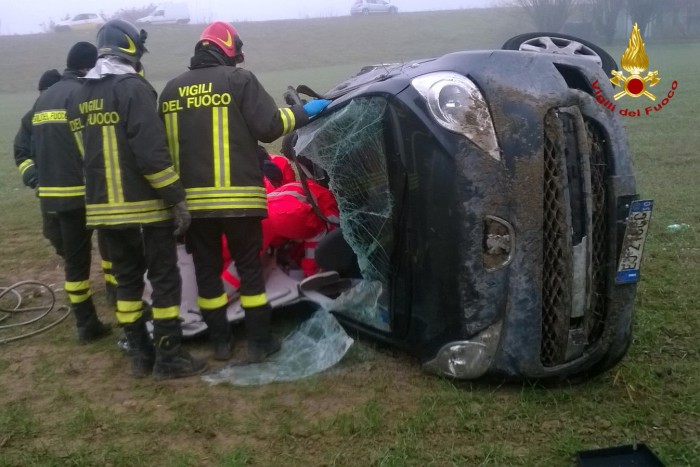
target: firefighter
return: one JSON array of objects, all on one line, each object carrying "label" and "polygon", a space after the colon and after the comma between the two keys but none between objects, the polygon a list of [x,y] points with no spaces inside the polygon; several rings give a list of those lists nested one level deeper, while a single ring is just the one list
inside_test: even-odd
[{"label": "firefighter", "polygon": [[[14,148],[15,161],[22,176],[24,184],[33,189],[37,189],[39,184],[38,171],[34,159],[34,154],[32,138],[32,118],[34,114],[34,106],[22,117],[20,129],[15,137]],[[50,242],[59,256],[64,258],[63,241],[60,222],[56,213],[42,210],[42,233]],[[103,246],[102,236],[98,234],[98,241],[102,258],[102,267],[105,280],[106,298],[109,305],[116,305],[116,298],[115,294],[116,280],[111,274],[111,267],[106,250]],[[61,80],[61,73],[53,69],[43,73],[38,86],[40,93]],[[94,52],[94,46],[90,53]]]},{"label": "firefighter", "polygon": [[[197,374],[205,370],[206,363],[193,357],[182,346],[182,329],[178,318],[181,295],[181,280],[177,264],[176,237],[184,233],[190,221],[183,187],[169,157],[164,129],[156,110],[156,94],[151,85],[136,71],[142,69],[140,60],[145,50],[146,32],[123,20],[111,20],[104,24],[97,33],[98,60],[95,66],[86,76],[86,81],[69,106],[69,123],[83,145],[85,161],[87,221],[88,227],[102,229],[112,263],[112,271],[117,281],[117,320],[123,328],[130,348],[132,376],[142,377],[151,373],[155,379],[177,378]],[[152,308],[154,348],[147,330],[143,299],[145,271],[153,287]]]},{"label": "firefighter", "polygon": [[[32,119],[34,112],[34,104],[32,108],[22,117],[20,127],[14,139],[14,159],[22,178],[23,183],[28,187],[36,190],[39,182],[38,173],[34,160],[35,159],[32,138]],[[63,257],[63,247],[60,234],[60,228],[57,217],[54,213],[50,214],[42,211],[42,232],[44,236],[51,244],[59,256]],[[40,78],[37,90],[41,93],[57,82],[61,80],[61,75],[55,68],[44,72]]]},{"label": "firefighter", "polygon": [[67,67],[59,81],[41,94],[35,103],[32,121],[32,132],[38,176],[38,194],[42,211],[46,213],[55,213],[60,232],[60,239],[64,261],[65,284],[64,288],[68,296],[72,312],[76,321],[79,343],[87,343],[109,334],[109,327],[103,324],[97,316],[89,283],[92,243],[92,230],[86,228],[84,195],[85,189],[81,156],[78,145],[71,131],[66,118],[66,109],[71,96],[82,87],[80,80],[95,63],[97,54],[95,46],[87,42],[78,42],[70,50],[67,57]]},{"label": "firefighter", "polygon": [[236,65],[243,62],[242,40],[234,27],[224,22],[214,22],[205,27],[196,46],[189,70],[167,83],[161,95],[159,107],[166,126],[170,148],[187,193],[187,202],[194,218],[185,242],[193,255],[199,293],[198,303],[210,333],[215,359],[228,360],[232,352],[231,329],[226,317],[227,299],[220,276],[222,270],[221,239],[224,234],[241,278],[240,299],[244,310],[248,342],[248,362],[259,362],[279,349],[279,342],[272,336],[270,326],[271,308],[267,300],[259,254],[262,243],[261,220],[266,214],[266,195],[256,148],[259,141],[268,143],[304,124],[329,104],[328,100],[314,100],[303,107],[279,108],[252,73]]}]

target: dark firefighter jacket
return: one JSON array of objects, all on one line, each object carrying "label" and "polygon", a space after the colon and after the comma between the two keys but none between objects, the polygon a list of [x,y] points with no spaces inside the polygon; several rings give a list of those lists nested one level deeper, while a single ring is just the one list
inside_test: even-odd
[{"label": "dark firefighter jacket", "polygon": [[187,194],[187,204],[193,217],[242,217],[267,215],[267,202],[257,150],[258,141],[271,142],[309,121],[303,107],[279,108],[254,75],[246,69],[221,65],[212,59],[194,55],[191,69],[167,83],[160,97],[159,108],[166,127],[170,152]]},{"label": "dark firefighter jacket", "polygon": [[34,160],[34,152],[32,138],[32,118],[34,114],[34,106],[22,118],[20,128],[14,139],[14,155],[15,163],[19,170],[22,176],[30,167],[35,166]]},{"label": "dark firefighter jacket", "polygon": [[41,93],[34,106],[31,138],[33,139],[34,161],[38,169],[39,183],[38,193],[42,208],[45,212],[74,210],[84,207],[85,188],[81,155],[76,140],[69,127],[66,116],[66,108],[71,97],[82,85],[76,72],[66,69],[60,81]]},{"label": "dark firefighter jacket", "polygon": [[70,126],[83,143],[85,164],[87,225],[91,227],[112,228],[130,227],[135,225],[171,222],[172,217],[171,206],[184,200],[184,191],[170,160],[162,121],[158,117],[155,91],[145,79],[135,74],[108,75],[100,79],[87,79],[71,103],[68,112]]}]

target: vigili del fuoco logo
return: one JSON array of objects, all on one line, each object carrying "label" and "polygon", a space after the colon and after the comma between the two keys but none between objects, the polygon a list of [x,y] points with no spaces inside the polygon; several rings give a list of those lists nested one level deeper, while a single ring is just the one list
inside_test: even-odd
[{"label": "vigili del fuoco logo", "polygon": [[610,100],[603,95],[600,85],[597,80],[592,85],[598,102],[612,112],[616,111],[622,116],[635,117],[661,111],[669,102],[678,86],[678,82],[674,80],[671,84],[670,90],[666,94],[659,102],[641,109],[622,108],[618,110],[615,101],[625,96],[633,98],[645,97],[656,103],[657,96],[649,90],[662,81],[658,70],[648,71],[644,77],[644,72],[649,68],[649,61],[638,25],[635,22],[628,41],[628,45],[621,58],[621,66],[629,75],[625,75],[624,71],[612,70],[610,81],[616,89],[622,89],[613,96],[614,100]]}]

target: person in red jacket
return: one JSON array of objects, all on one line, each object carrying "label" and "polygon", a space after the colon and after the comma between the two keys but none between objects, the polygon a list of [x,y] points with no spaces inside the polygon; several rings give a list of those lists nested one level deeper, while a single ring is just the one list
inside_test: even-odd
[{"label": "person in red jacket", "polygon": [[[307,180],[306,184],[313,199],[311,201],[301,182],[294,182],[285,184],[268,194],[268,217],[263,220],[263,250],[272,245],[278,245],[287,241],[295,241],[303,244],[304,252],[300,263],[305,276],[309,276],[319,272],[314,257],[314,250],[319,241],[329,232],[334,229],[339,220],[339,213],[337,204],[333,195],[329,190],[313,180]],[[316,213],[312,205],[313,200],[324,218]]]}]

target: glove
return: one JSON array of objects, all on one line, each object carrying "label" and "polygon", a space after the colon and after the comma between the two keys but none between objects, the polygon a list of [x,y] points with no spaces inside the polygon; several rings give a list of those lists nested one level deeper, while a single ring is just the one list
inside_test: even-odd
[{"label": "glove", "polygon": [[175,229],[173,234],[177,237],[182,236],[186,232],[190,225],[191,221],[191,214],[190,214],[185,201],[181,201],[173,206],[172,210],[173,210]]},{"label": "glove", "polygon": [[30,188],[35,189],[38,185],[39,180],[38,179],[38,172],[36,166],[32,165],[26,169],[22,175],[23,183]]},{"label": "glove", "polygon": [[262,169],[264,177],[268,179],[276,188],[282,183],[283,177],[282,171],[280,169],[275,163],[269,160],[265,160],[263,163]]},{"label": "glove", "polygon": [[327,106],[332,102],[326,99],[315,99],[305,104],[303,107],[305,111],[309,117],[313,117],[317,115]]}]

